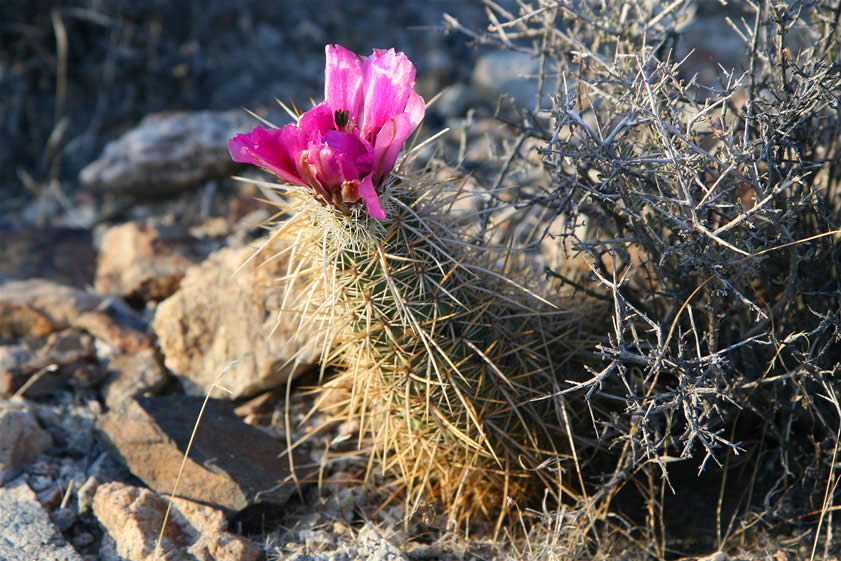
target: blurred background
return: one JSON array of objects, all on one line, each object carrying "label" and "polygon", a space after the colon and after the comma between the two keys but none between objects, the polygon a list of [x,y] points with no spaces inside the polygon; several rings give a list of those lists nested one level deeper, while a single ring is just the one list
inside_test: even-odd
[{"label": "blurred background", "polygon": [[[155,112],[277,108],[274,97],[305,108],[322,97],[324,44],[337,43],[363,54],[374,48],[394,48],[406,53],[418,68],[418,89],[427,100],[447,85],[469,79],[474,52],[462,38],[444,35],[440,21],[445,10],[471,25],[485,18],[479,3],[360,1],[356,2],[310,1],[193,1],[189,0],[136,2],[120,0],[35,1],[11,0],[0,4],[0,129],[4,135],[0,147],[0,228],[8,231],[26,224],[89,227],[119,210],[102,208],[103,192],[121,192],[121,187],[96,180],[80,186],[80,172],[100,155],[105,145],[136,125],[146,116]],[[441,126],[442,114],[430,112],[427,125]]]}]

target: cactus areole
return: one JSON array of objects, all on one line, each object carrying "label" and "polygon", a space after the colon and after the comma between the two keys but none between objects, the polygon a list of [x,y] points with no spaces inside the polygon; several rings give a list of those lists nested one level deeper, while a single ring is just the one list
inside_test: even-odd
[{"label": "cactus areole", "polygon": [[282,181],[309,187],[318,199],[349,216],[351,206],[363,201],[370,216],[379,219],[386,218],[379,197],[383,182],[393,168],[403,144],[423,118],[425,110],[423,99],[414,91],[415,68],[406,56],[393,50],[376,50],[368,57],[359,56],[338,45],[327,45],[326,50],[325,101],[301,115],[297,122],[278,129],[255,128],[251,133],[238,135],[229,141],[228,148],[233,159],[238,162],[254,164],[276,174]]}]

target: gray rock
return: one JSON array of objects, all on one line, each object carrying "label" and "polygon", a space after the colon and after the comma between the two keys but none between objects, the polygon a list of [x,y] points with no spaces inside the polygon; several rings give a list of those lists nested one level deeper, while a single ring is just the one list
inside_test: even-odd
[{"label": "gray rock", "polygon": [[469,108],[477,105],[481,102],[481,98],[474,89],[460,83],[456,83],[443,90],[431,109],[446,118],[459,117],[463,117]]},{"label": "gray rock", "polygon": [[141,195],[149,195],[173,193],[201,183],[206,180],[230,173],[236,166],[227,152],[227,141],[236,134],[250,131],[258,123],[242,109],[223,112],[206,111],[158,113],[145,117],[138,126],[108,144],[100,158],[85,167],[80,174],[80,181],[85,185],[99,187],[108,191]]},{"label": "gray rock", "polygon": [[[176,293],[159,304],[152,324],[170,371],[181,377],[187,391],[197,395],[204,395],[219,383],[231,392],[223,396],[235,399],[248,396],[283,385],[288,378],[310,367],[320,357],[321,345],[318,335],[299,325],[300,317],[295,314],[283,314],[285,284],[276,280],[287,273],[288,254],[273,259],[274,250],[267,249],[249,261],[255,250],[249,247],[236,249],[226,248],[211,255],[204,263],[189,270]],[[305,290],[308,284],[305,278],[297,278],[295,286]]]},{"label": "gray rock", "polygon": [[[367,523],[352,540],[344,538],[338,547],[317,547],[317,552],[295,552],[283,557],[291,561],[346,561],[355,560],[378,561],[408,561],[406,554],[398,547],[392,543],[371,523]],[[326,545],[332,541],[330,537],[323,532],[316,530],[311,533],[315,543],[322,542]],[[316,534],[325,534],[320,536]]]},{"label": "gray rock", "polygon": [[118,355],[111,360],[108,367],[110,374],[109,378],[100,390],[109,408],[115,408],[127,398],[144,395],[153,395],[163,388],[167,383],[169,376],[162,364],[161,359],[156,349],[148,348],[135,353]]},{"label": "gray rock", "polygon": [[0,484],[4,482],[8,474],[15,471],[32,462],[35,458],[52,445],[52,439],[49,434],[40,427],[34,413],[29,407],[10,402],[0,402]]},{"label": "gray rock", "polygon": [[[511,96],[519,106],[530,109],[534,108],[538,87],[539,60],[525,53],[505,51],[497,51],[484,54],[477,61],[472,74],[472,82],[477,89],[490,96],[506,95]],[[551,107],[551,100],[548,94],[541,102],[542,107]],[[544,94],[550,93],[545,89]]]},{"label": "gray rock", "polygon": [[[7,354],[0,347],[0,394],[10,395],[18,392],[25,397],[30,398],[44,395],[57,388],[67,385],[78,387],[92,387],[104,378],[105,372],[96,363],[93,338],[89,335],[73,328],[62,330],[48,335],[43,345],[24,362],[16,365],[12,368],[4,368],[2,363],[11,361],[2,359]],[[17,358],[25,358],[25,353],[18,353]]]},{"label": "gray rock", "polygon": [[36,498],[35,494],[29,487],[23,478],[19,478],[0,489],[0,559],[7,561],[82,561],[81,556],[64,539]]},{"label": "gray rock", "polygon": [[68,530],[72,527],[76,520],[75,512],[72,509],[64,507],[66,508],[59,508],[51,513],[50,518],[59,530],[64,531]]}]

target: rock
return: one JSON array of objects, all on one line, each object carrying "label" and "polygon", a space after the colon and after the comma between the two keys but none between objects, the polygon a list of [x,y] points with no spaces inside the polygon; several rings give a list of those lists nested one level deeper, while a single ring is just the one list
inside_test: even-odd
[{"label": "rock", "polygon": [[[36,412],[40,423],[53,438],[55,454],[47,457],[76,458],[88,457],[80,468],[69,474],[65,473],[58,482],[65,491],[70,477],[76,483],[80,483],[90,474],[101,475],[98,468],[99,460],[90,463],[90,454],[97,451],[92,446],[95,436],[95,422],[102,414],[102,407],[91,391],[88,397],[84,397],[80,392],[68,393],[56,396],[66,402],[62,405],[56,406],[38,402]],[[61,469],[68,469],[72,466],[62,464]]]},{"label": "rock", "polygon": [[34,360],[31,352],[25,345],[6,345],[0,347],[0,395],[10,396],[21,387],[32,373],[31,364]]},{"label": "rock", "polygon": [[23,478],[19,478],[0,489],[0,559],[7,561],[82,561],[82,557],[68,544],[50,520],[49,516],[36,499],[35,495]]},{"label": "rock", "polygon": [[93,387],[105,378],[105,372],[97,363],[94,341],[90,335],[75,329],[67,329],[50,335],[45,346],[39,352],[39,358],[47,365],[57,365],[58,373],[66,382],[79,387]]},{"label": "rock", "polygon": [[[76,321],[81,314],[95,310],[103,301],[98,295],[43,279],[30,279],[21,281],[8,281],[0,284],[0,306],[4,312],[0,318],[0,329],[21,337],[36,337],[45,335],[53,331],[69,327]],[[37,314],[37,322],[26,321],[33,314]],[[18,313],[24,321],[16,321]]]},{"label": "rock", "polygon": [[119,320],[106,313],[98,311],[82,314],[75,320],[74,325],[89,332],[93,335],[121,351],[126,352],[136,352],[141,349],[150,347],[152,343],[151,337],[136,329],[120,323]]},{"label": "rock", "polygon": [[436,112],[444,118],[463,118],[469,108],[478,105],[482,102],[482,98],[477,94],[475,90],[462,83],[456,83],[443,90],[431,109]]},{"label": "rock", "polygon": [[256,561],[263,553],[263,549],[252,542],[244,538],[229,532],[220,532],[202,535],[187,551],[200,561]]},{"label": "rock", "polygon": [[168,374],[162,364],[162,359],[155,348],[145,348],[135,353],[118,355],[111,360],[108,367],[110,374],[108,381],[100,388],[106,404],[109,408],[115,408],[127,398],[145,395],[152,395],[163,389],[169,378]]},{"label": "rock", "polygon": [[[169,370],[182,377],[186,391],[203,396],[218,382],[230,391],[229,397],[235,399],[280,386],[290,377],[310,367],[320,357],[321,343],[317,335],[306,332],[306,328],[299,329],[299,317],[293,314],[281,315],[285,285],[276,280],[287,273],[287,256],[273,257],[273,251],[266,250],[248,262],[255,250],[247,247],[236,249],[226,248],[213,254],[202,264],[189,270],[177,292],[158,306],[152,326],[157,336]],[[220,380],[220,374],[229,369],[232,361],[238,361],[230,374]],[[296,286],[307,287],[306,278],[297,278]]]},{"label": "rock", "polygon": [[209,251],[201,251],[201,242],[178,227],[130,222],[111,227],[103,235],[96,273],[95,287],[98,292],[118,294],[128,299],[161,301],[174,293],[188,268],[205,256]]},{"label": "rock", "polygon": [[6,401],[0,403],[0,485],[4,482],[9,473],[20,469],[31,462],[44,451],[52,445],[52,439],[49,434],[40,427],[32,410],[25,406]]},{"label": "rock", "polygon": [[[230,510],[240,510],[256,501],[283,505],[297,488],[291,479],[288,459],[284,453],[285,444],[240,420],[232,411],[233,405],[225,400],[210,400],[202,416],[176,493],[180,496]],[[203,399],[178,396],[127,399],[119,408],[111,410],[98,423],[99,428],[133,474],[159,493],[170,493],[175,482],[184,454],[203,403]],[[309,459],[296,451],[293,456],[299,480],[306,479]]]},{"label": "rock", "polygon": [[149,346],[152,342],[147,335],[134,328],[121,323],[107,312],[108,302],[99,295],[43,279],[29,279],[22,281],[12,281],[0,282],[0,338],[41,337],[58,330],[75,327],[85,330],[118,348],[129,351]]},{"label": "rock", "polygon": [[50,518],[59,530],[64,531],[68,530],[72,527],[76,520],[76,513],[71,509],[64,507],[63,508],[59,508],[50,514]]},{"label": "rock", "polygon": [[[408,557],[372,524],[368,521],[354,537],[345,531],[338,535],[322,525],[317,529],[297,532],[298,541],[287,543],[284,551],[283,558],[289,561],[342,561],[346,560],[409,561]],[[440,556],[445,559],[450,556]]]},{"label": "rock", "polygon": [[[244,538],[225,531],[226,524],[222,513],[212,508],[176,498],[166,526],[157,559],[164,561],[254,561],[263,554],[262,548]],[[115,482],[98,486],[93,505],[94,513],[115,541],[117,554],[131,561],[150,561],[155,558],[154,552],[167,507],[167,502],[151,491]]]},{"label": "rock", "polygon": [[0,277],[9,279],[44,278],[77,287],[84,287],[92,282],[96,259],[91,230],[79,228],[29,228],[11,231],[0,228]]},{"label": "rock", "polygon": [[[12,395],[26,384],[24,396],[29,397],[41,396],[67,383],[77,386],[92,387],[102,380],[105,374],[96,361],[93,339],[87,334],[75,329],[66,329],[49,335],[43,347],[32,353],[22,346],[14,356],[19,360],[27,356],[25,361],[12,365],[8,352],[0,352],[0,394]],[[4,362],[11,368],[4,368]]]},{"label": "rock", "polygon": [[91,475],[76,491],[77,502],[77,506],[79,513],[85,513],[91,508],[96,490],[102,482],[95,475]]},{"label": "rock", "polygon": [[205,111],[157,113],[145,117],[136,128],[129,131],[117,140],[109,143],[100,157],[80,171],[80,180],[84,185],[100,187],[108,191],[145,196],[174,193],[212,178],[228,174],[236,167],[226,148],[227,141],[236,134],[249,131],[255,127],[255,120],[241,109],[224,112]]},{"label": "rock", "polygon": [[746,65],[750,50],[736,32],[724,23],[724,15],[730,16],[735,21],[746,15],[739,3],[731,3],[728,7],[717,6],[718,14],[709,14],[710,17],[693,17],[686,26],[681,27],[675,53],[671,56],[673,61],[685,60],[678,70],[681,76],[687,80],[696,75],[697,83],[716,86],[720,83],[722,76],[719,64],[728,71],[734,70],[737,76],[747,69]]},{"label": "rock", "polygon": [[356,538],[356,542],[350,550],[355,552],[358,559],[363,559],[389,561],[409,561],[404,553],[387,539],[381,533],[376,527],[368,522],[360,531]]},{"label": "rock", "polygon": [[[540,70],[539,59],[531,56],[526,53],[506,51],[496,51],[487,53],[479,57],[476,63],[471,77],[473,85],[480,91],[492,96],[507,95],[512,97],[518,106],[533,109],[536,102],[538,82],[537,78]],[[541,106],[551,107],[550,88],[545,88]]]}]

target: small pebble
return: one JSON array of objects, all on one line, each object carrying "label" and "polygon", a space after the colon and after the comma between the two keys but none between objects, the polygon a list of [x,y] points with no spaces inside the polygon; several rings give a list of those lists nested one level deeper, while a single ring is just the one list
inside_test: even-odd
[{"label": "small pebble", "polygon": [[87,532],[82,532],[75,536],[71,540],[72,545],[78,549],[86,547],[90,545],[95,542],[95,537],[91,533]]},{"label": "small pebble", "polygon": [[51,513],[51,519],[58,529],[62,531],[65,531],[71,528],[75,522],[76,516],[74,512],[68,508],[59,508]]}]

